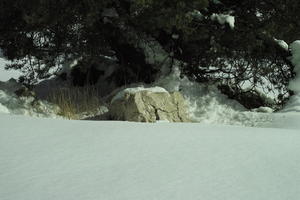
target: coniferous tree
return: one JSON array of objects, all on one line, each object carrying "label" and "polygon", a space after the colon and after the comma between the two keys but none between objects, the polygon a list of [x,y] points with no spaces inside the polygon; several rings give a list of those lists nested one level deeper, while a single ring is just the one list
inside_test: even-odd
[{"label": "coniferous tree", "polygon": [[[300,30],[298,10],[300,9],[300,3],[295,0],[282,1],[278,0],[243,0],[239,1],[233,0],[159,0],[86,0],[1,0],[0,5],[2,11],[0,15],[0,47],[8,59],[15,62],[9,67],[22,70],[25,74],[22,80],[26,83],[31,83],[35,80],[47,77],[64,63],[75,58],[80,58],[82,63],[87,69],[101,56],[115,56],[120,66],[120,73],[116,75],[121,84],[139,81],[152,82],[154,78],[148,75],[157,72],[157,68],[146,62],[146,55],[135,43],[139,36],[146,36],[157,41],[168,54],[182,63],[182,70],[191,78],[200,82],[217,82],[224,92],[230,93],[233,98],[241,99],[241,95],[248,92],[254,94],[258,86],[271,91],[275,90],[279,91],[277,102],[282,103],[288,92],[287,88],[288,82],[293,75],[292,71],[293,67],[288,60],[289,52],[279,46],[274,38],[291,42],[298,38]],[[230,27],[227,23],[221,24],[210,18],[215,12],[235,16],[235,28]],[[251,83],[248,91],[244,91],[242,85],[246,82]],[[126,80],[122,78],[121,72],[126,74]]]}]

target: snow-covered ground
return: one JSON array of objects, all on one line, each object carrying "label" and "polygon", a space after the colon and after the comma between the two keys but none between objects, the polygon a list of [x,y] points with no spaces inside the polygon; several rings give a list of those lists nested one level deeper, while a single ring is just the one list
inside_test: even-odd
[{"label": "snow-covered ground", "polygon": [[280,200],[298,200],[300,196],[300,130],[267,129],[197,124],[180,124],[164,123],[148,124],[121,122],[109,122],[73,121],[30,118],[22,116],[0,115],[0,200],[9,200],[57,199],[66,200],[124,199],[133,200],[151,199],[170,200],[193,200],[197,199],[212,200],[259,200],[263,199]]}]

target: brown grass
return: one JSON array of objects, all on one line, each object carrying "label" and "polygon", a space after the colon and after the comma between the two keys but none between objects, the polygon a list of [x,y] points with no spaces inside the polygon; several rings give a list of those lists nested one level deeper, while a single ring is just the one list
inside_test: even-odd
[{"label": "brown grass", "polygon": [[55,104],[59,106],[61,110],[60,115],[61,115],[69,119],[79,119],[81,113],[92,113],[97,112],[97,111],[101,105],[101,102],[99,96],[99,92],[97,88],[93,86],[86,86],[84,87],[80,87],[62,88],[53,92],[49,94],[48,101]]}]

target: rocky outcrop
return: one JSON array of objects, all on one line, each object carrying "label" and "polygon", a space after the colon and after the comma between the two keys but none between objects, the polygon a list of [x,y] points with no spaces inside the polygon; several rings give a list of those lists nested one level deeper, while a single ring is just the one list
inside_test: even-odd
[{"label": "rocky outcrop", "polygon": [[159,120],[165,120],[171,122],[190,122],[187,110],[187,106],[184,97],[178,92],[171,93],[165,92],[155,92],[147,90],[142,90],[133,92],[124,90],[122,95],[117,98],[113,98],[110,108],[110,117],[115,120],[133,121],[140,122],[155,122]]}]

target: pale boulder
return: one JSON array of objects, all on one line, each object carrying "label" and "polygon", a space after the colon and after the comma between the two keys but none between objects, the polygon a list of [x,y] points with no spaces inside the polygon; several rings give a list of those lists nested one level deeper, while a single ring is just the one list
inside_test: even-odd
[{"label": "pale boulder", "polygon": [[158,121],[163,120],[171,122],[191,122],[187,110],[187,105],[183,96],[178,92],[171,93],[159,91],[157,92],[144,89],[146,90],[142,90],[131,92],[129,92],[133,90],[122,91],[122,95],[117,98],[114,98],[111,104],[110,109],[110,117],[115,120],[133,121],[140,122],[154,122]]}]

